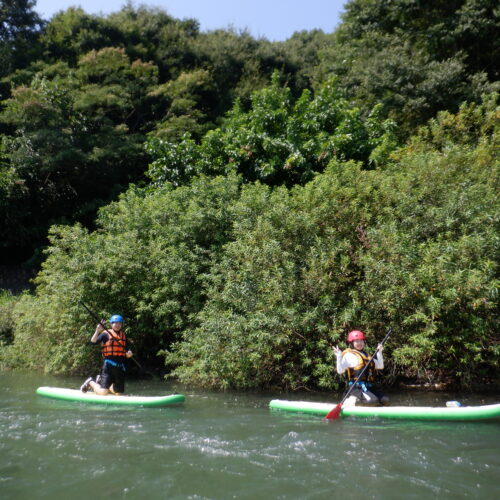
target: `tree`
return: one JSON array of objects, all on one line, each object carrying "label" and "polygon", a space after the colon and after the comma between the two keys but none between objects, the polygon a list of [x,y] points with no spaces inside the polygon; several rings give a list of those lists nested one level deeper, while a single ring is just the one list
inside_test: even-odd
[{"label": "tree", "polygon": [[368,171],[352,162],[331,161],[327,169],[304,186],[271,190],[258,184],[246,186],[235,210],[242,218],[235,224],[234,239],[224,246],[222,256],[206,277],[207,301],[197,317],[198,325],[183,332],[182,339],[165,353],[167,365],[174,367],[173,375],[185,382],[220,388],[277,387],[295,389],[335,386],[332,345],[345,341],[345,332],[361,325],[371,336],[380,337],[390,324],[395,328],[390,357],[393,374],[425,381],[452,381],[465,387],[473,386],[477,380],[497,382],[500,351],[497,332],[498,286],[499,173],[497,104],[493,95],[482,106],[464,105],[458,114],[442,113],[380,170]]},{"label": "tree", "polygon": [[[61,70],[50,79],[40,74],[27,86],[20,86],[13,90],[12,97],[4,102],[5,108],[0,119],[15,128],[16,135],[4,137],[4,152],[12,177],[24,188],[14,190],[6,209],[9,215],[2,223],[1,233],[6,245],[23,246],[33,249],[45,243],[48,227],[55,222],[72,222],[76,220],[91,223],[99,206],[109,201],[129,184],[141,178],[145,162],[145,154],[142,147],[148,115],[145,96],[157,83],[157,70],[153,65],[139,61],[131,62],[122,49],[108,48],[92,52],[81,57],[76,71]],[[19,210],[19,195],[22,202]]]},{"label": "tree", "polygon": [[438,61],[443,61],[464,53],[464,62],[470,73],[486,72],[491,82],[498,79],[498,65],[493,62],[499,59],[499,48],[496,41],[499,25],[497,1],[491,0],[438,0],[431,2],[408,0],[399,0],[388,2],[378,2],[374,0],[354,0],[346,4],[341,27],[339,33],[343,41],[347,43],[365,38],[372,33],[383,34],[410,41],[413,46],[423,47],[432,58]]},{"label": "tree", "polygon": [[383,116],[390,117],[398,122],[400,137],[405,138],[412,134],[416,127],[424,124],[442,110],[457,112],[463,100],[480,102],[482,94],[491,92],[498,88],[498,68],[493,70],[491,62],[498,59],[498,50],[493,32],[499,28],[493,1],[487,0],[457,0],[450,2],[438,1],[431,4],[409,0],[398,0],[391,2],[379,2],[372,0],[355,0],[347,4],[342,24],[335,34],[337,43],[324,49],[320,55],[321,63],[317,69],[316,79],[325,77],[332,73],[338,76],[340,86],[366,114],[377,103],[381,103]]},{"label": "tree", "polygon": [[[36,41],[44,24],[40,17],[33,9],[36,2],[32,0],[0,0],[0,78],[4,77],[14,70],[23,66],[29,61],[33,59],[38,53]],[[2,94],[6,91],[2,89]]]},{"label": "tree", "polygon": [[136,8],[129,1],[121,10],[108,16],[108,24],[119,33],[120,42],[112,45],[124,48],[130,58],[153,62],[159,68],[159,78],[161,82],[177,78],[182,71],[193,69],[196,61],[196,57],[193,45],[199,33],[199,23],[194,19],[187,19],[179,20],[172,17],[164,10],[160,8],[149,7],[142,5]]},{"label": "tree", "polygon": [[70,7],[66,10],[56,13],[47,25],[40,40],[45,52],[44,59],[50,62],[63,61],[73,67],[77,64],[78,58],[92,50],[97,50],[111,46],[116,46],[121,42],[120,31],[112,26],[105,18],[88,14],[81,8]]},{"label": "tree", "polygon": [[271,185],[305,183],[313,177],[314,173],[322,171],[332,158],[344,160],[352,159],[362,161],[366,168],[372,168],[395,147],[391,122],[380,120],[377,106],[365,120],[358,109],[350,107],[337,88],[334,80],[327,82],[314,96],[307,90],[297,100],[293,99],[289,88],[280,86],[279,77],[275,72],[271,86],[253,93],[250,111],[245,112],[240,103],[236,103],[221,127],[206,134],[198,145],[188,137],[177,144],[154,138],[148,142],[148,151],[154,160],[150,167],[148,175],[156,185],[167,181],[181,184],[196,174],[216,175],[237,172],[248,182],[259,180]]},{"label": "tree", "polygon": [[210,75],[207,70],[196,70],[181,73],[178,78],[160,85],[150,93],[150,97],[159,98],[159,104],[156,114],[159,118],[155,125],[155,129],[152,135],[170,141],[175,141],[181,139],[183,135],[188,134],[197,139],[204,135],[212,124],[208,121],[206,104],[209,99],[207,98],[213,91]]}]

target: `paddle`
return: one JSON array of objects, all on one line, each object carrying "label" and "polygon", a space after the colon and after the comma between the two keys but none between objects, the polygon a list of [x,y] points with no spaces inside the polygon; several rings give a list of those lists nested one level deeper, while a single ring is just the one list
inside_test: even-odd
[{"label": "paddle", "polygon": [[[97,316],[97,315],[90,310],[86,305],[86,304],[81,301],[78,302],[86,309],[86,310],[93,319],[98,322],[111,337],[113,337],[113,336],[109,330],[102,322]],[[151,375],[150,373],[145,371],[139,362],[132,356],[131,358],[136,364],[143,373],[147,373]]]},{"label": "paddle", "polygon": [[[359,375],[355,380],[346,393],[340,402],[326,415],[325,420],[334,420],[339,418],[341,413],[342,405],[363,375],[366,370],[371,363],[378,352],[379,348],[377,348],[366,365],[364,367]],[[379,345],[382,347],[392,332],[392,328],[390,328],[382,341]]]}]

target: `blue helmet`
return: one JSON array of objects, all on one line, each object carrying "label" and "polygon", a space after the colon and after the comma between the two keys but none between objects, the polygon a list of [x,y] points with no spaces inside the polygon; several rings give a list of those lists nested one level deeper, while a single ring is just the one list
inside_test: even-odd
[{"label": "blue helmet", "polygon": [[118,322],[123,323],[124,321],[122,316],[120,315],[115,315],[117,314],[113,315],[112,315],[109,321],[112,325],[112,323],[116,323]]}]

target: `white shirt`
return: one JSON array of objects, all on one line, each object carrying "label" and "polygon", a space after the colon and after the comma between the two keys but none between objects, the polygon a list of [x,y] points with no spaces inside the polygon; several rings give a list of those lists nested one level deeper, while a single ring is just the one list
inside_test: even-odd
[{"label": "white shirt", "polygon": [[[337,372],[340,374],[344,373],[348,368],[353,368],[359,365],[359,359],[354,353],[350,352],[339,352],[336,354],[337,358]],[[380,370],[384,368],[384,362],[382,352],[379,350],[373,360],[374,361],[375,369]]]}]

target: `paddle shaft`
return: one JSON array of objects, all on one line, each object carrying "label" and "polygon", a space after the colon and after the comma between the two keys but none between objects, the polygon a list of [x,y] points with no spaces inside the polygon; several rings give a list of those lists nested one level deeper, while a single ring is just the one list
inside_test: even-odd
[{"label": "paddle shaft", "polygon": [[[379,350],[379,348],[377,348],[366,365],[365,365],[360,373],[353,383],[350,386],[340,403],[341,406],[347,398],[355,387],[357,383],[361,378],[377,354]],[[389,329],[386,335],[380,344],[382,347],[392,332],[392,329]]]},{"label": "paddle shaft", "polygon": [[[92,318],[99,323],[110,336],[113,337],[113,336],[109,330],[102,322],[97,316],[97,315],[90,310],[86,305],[86,304],[81,301],[79,301],[81,305],[85,308]],[[137,365],[140,369],[144,371],[142,367],[134,357],[132,356],[131,358]]]}]

